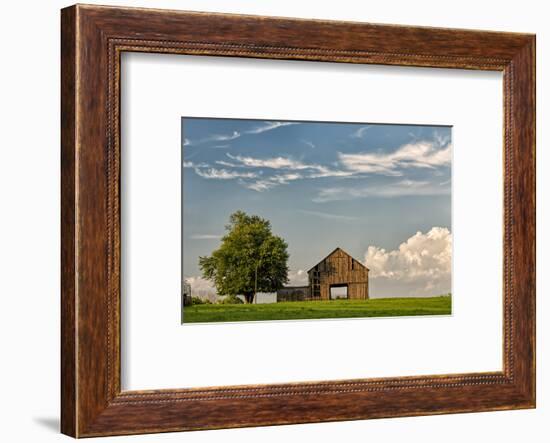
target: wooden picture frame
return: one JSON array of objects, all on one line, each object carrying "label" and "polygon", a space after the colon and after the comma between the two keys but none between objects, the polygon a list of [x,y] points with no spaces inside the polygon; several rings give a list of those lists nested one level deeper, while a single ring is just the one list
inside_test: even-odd
[{"label": "wooden picture frame", "polygon": [[[61,99],[62,288],[61,427],[64,434],[79,437],[284,424],[528,408],[535,408],[535,36],[524,34],[399,26],[203,13],[77,5],[61,10],[61,55],[62,94]],[[504,73],[504,247],[503,372],[460,374],[249,386],[233,386],[145,391],[121,391],[120,294],[120,55],[124,51],[316,61],[499,71]]]}]

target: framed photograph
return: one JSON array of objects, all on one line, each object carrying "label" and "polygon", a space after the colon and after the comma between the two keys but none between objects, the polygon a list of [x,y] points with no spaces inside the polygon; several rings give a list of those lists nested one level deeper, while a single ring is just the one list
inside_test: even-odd
[{"label": "framed photograph", "polygon": [[535,35],[523,34],[80,5],[62,9],[62,126],[61,130],[62,256],[62,433],[82,437],[531,408],[535,407]]},{"label": "framed photograph", "polygon": [[[183,183],[183,266],[182,323],[381,317],[451,314],[452,243],[451,238],[451,128],[444,126],[257,120],[184,117],[182,121]],[[377,239],[390,243],[400,234],[404,236],[392,252],[374,245]],[[415,226],[427,226],[430,230],[411,232],[410,218],[397,215],[416,213]]]}]

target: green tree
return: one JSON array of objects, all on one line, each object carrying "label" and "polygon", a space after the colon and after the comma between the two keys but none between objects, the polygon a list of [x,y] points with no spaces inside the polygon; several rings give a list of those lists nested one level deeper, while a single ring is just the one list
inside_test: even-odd
[{"label": "green tree", "polygon": [[270,222],[256,215],[248,215],[241,210],[231,214],[229,224],[225,226],[227,233],[222,239],[222,244],[211,256],[199,258],[199,264],[204,278],[212,281],[220,295],[232,295],[243,294],[247,303],[252,303],[257,292],[273,292],[281,288],[288,280],[288,259],[287,244],[282,238],[272,234]]}]

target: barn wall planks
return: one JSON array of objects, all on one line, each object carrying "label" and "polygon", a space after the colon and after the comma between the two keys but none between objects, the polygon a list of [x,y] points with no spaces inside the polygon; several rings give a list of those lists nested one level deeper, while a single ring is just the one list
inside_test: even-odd
[{"label": "barn wall planks", "polygon": [[368,275],[369,271],[367,267],[362,264],[340,248],[337,248],[315,266],[308,271],[309,280],[311,286],[312,298],[319,298],[323,300],[330,300],[330,286],[347,286],[348,289],[347,294],[349,299],[369,299],[369,291],[368,287],[369,281]]}]

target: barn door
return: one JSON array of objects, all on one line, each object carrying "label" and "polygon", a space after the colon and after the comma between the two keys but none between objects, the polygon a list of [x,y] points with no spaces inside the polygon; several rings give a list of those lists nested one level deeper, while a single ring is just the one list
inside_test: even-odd
[{"label": "barn door", "polygon": [[348,285],[346,284],[344,285],[341,284],[337,285],[331,285],[330,288],[330,299],[333,300],[343,299],[347,299],[349,298],[348,289]]}]

